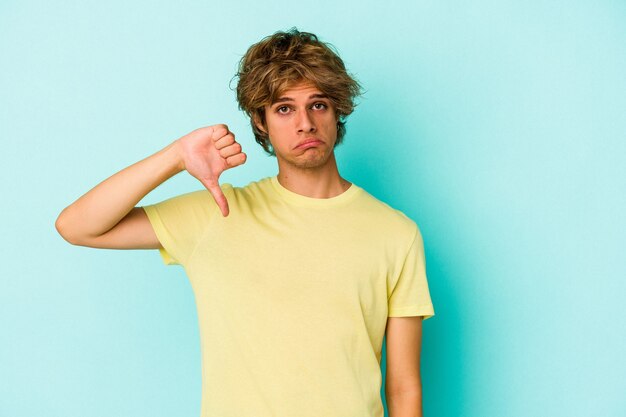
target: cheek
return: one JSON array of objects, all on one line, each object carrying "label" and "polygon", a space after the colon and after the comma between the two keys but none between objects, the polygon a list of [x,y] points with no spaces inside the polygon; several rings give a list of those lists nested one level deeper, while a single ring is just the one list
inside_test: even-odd
[{"label": "cheek", "polygon": [[280,135],[281,131],[284,130],[284,123],[279,120],[268,120],[267,127],[268,127],[268,131],[270,135]]},{"label": "cheek", "polygon": [[289,133],[292,129],[291,130],[289,126],[288,121],[284,119],[282,120],[272,119],[274,120],[268,120],[267,126],[268,128],[268,135],[272,143],[273,143],[280,147],[280,143],[288,139]]},{"label": "cheek", "polygon": [[272,116],[266,116],[265,123],[268,133],[272,133],[275,129],[276,122]]},{"label": "cheek", "polygon": [[327,131],[336,135],[337,131],[337,122],[336,118],[332,115],[326,119],[324,125],[325,126],[327,127]]}]

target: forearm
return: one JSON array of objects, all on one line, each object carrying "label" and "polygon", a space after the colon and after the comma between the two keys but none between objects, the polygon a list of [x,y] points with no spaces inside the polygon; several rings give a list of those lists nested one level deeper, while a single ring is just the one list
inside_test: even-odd
[{"label": "forearm", "polygon": [[178,143],[176,141],[152,155],[118,172],[100,183],[63,210],[58,217],[56,224],[57,230],[67,239],[82,237],[97,237],[109,231],[125,216],[129,213],[142,198],[152,190],[165,181],[183,170],[183,166]]},{"label": "forearm", "polygon": [[386,394],[386,401],[389,414],[389,417],[423,417],[422,398],[421,390],[417,391],[411,392],[406,392],[394,395]]}]

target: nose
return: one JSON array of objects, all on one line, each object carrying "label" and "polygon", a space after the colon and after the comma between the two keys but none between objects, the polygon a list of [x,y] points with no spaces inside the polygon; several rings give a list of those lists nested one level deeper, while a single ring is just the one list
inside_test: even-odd
[{"label": "nose", "polygon": [[315,129],[315,124],[313,119],[307,110],[303,110],[298,112],[299,114],[296,121],[298,130],[298,132],[314,132],[316,128]]}]

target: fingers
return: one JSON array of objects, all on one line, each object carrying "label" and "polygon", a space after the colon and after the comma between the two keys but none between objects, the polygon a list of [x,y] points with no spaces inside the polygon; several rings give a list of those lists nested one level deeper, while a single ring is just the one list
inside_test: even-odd
[{"label": "fingers", "polygon": [[241,152],[237,154],[232,156],[227,157],[226,160],[227,163],[230,168],[243,164],[246,161],[247,157],[245,153]]},{"label": "fingers", "polygon": [[227,157],[233,156],[241,152],[242,149],[240,144],[235,142],[235,143],[226,147],[220,149],[219,151],[220,155],[224,158],[229,158]]},{"label": "fingers", "polygon": [[234,134],[230,132],[227,132],[222,135],[218,137],[218,136],[214,135],[213,137],[215,144],[216,149],[220,150],[225,147],[231,145],[236,142],[235,141]]},{"label": "fingers", "polygon": [[216,125],[213,131],[213,137],[216,149],[219,151],[221,157],[225,159],[229,167],[232,167],[240,165],[244,163],[247,157],[242,151],[241,145],[235,141],[234,133],[229,132],[226,125]]},{"label": "fingers", "polygon": [[[216,144],[216,146],[219,150],[222,147],[226,146],[234,141],[234,136],[229,130],[227,125],[223,124],[216,124],[218,125],[211,126],[208,132],[210,136]],[[225,141],[221,139],[227,138],[228,136],[228,140]],[[219,147],[217,142],[221,140]]]},{"label": "fingers", "polygon": [[210,185],[204,184],[212,195],[224,217],[228,216],[229,212],[229,208],[227,200],[219,185],[220,184]]},{"label": "fingers", "polygon": [[218,124],[209,127],[208,132],[212,138],[216,141],[224,136],[229,133],[229,130],[227,125],[223,124]]},{"label": "fingers", "polygon": [[[206,188],[211,194],[224,217],[229,216],[229,206],[226,198],[218,182],[219,175],[226,169],[234,167],[242,164],[246,161],[247,157],[242,151],[240,144],[236,142],[234,134],[230,132],[225,124],[219,124],[198,129],[195,131],[194,141],[200,145],[194,149],[190,144],[189,154],[191,154],[194,164],[186,167],[187,171],[192,175],[201,181]],[[207,148],[201,148],[207,144],[207,140],[211,142],[213,146],[209,147],[206,153]],[[219,156],[215,154],[216,149]]]}]

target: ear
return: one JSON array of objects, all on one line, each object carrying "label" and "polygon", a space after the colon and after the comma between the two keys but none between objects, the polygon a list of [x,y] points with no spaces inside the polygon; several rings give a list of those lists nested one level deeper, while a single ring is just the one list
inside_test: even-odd
[{"label": "ear", "polygon": [[267,132],[258,114],[254,114],[253,116],[253,120],[256,127],[261,131],[266,134],[267,134]]}]

